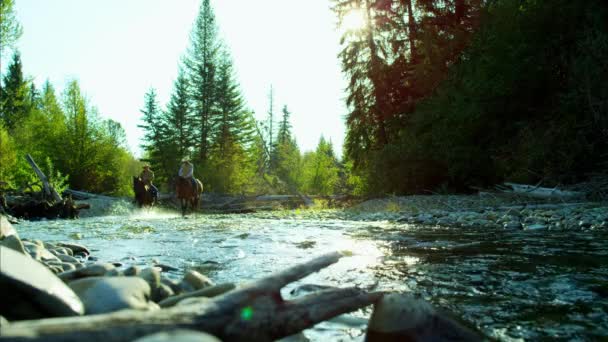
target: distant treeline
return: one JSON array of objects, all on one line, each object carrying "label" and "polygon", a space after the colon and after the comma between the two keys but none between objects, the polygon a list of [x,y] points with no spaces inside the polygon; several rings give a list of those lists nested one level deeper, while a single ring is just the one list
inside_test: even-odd
[{"label": "distant treeline", "polygon": [[[191,36],[191,45],[183,59],[170,100],[164,110],[158,102],[156,92],[152,88],[145,94],[141,129],[146,133],[141,145],[146,154],[140,162],[127,150],[125,133],[119,123],[111,120],[103,120],[82,93],[77,81],[70,81],[59,99],[48,80],[40,90],[24,76],[19,53],[15,52],[0,85],[0,189],[35,190],[37,180],[23,157],[27,152],[32,155],[59,190],[67,187],[99,193],[132,195],[131,176],[140,173],[142,162],[150,163],[156,176],[155,182],[164,191],[171,191],[181,160],[188,157],[195,164],[195,175],[205,183],[205,191],[236,194],[283,193],[329,194],[348,192],[353,186],[349,184],[348,167],[340,163],[334,153],[331,143],[321,137],[316,150],[302,154],[292,134],[287,105],[280,114],[274,112],[272,89],[269,95],[269,108],[267,119],[257,123],[252,112],[247,109],[237,83],[228,49],[221,41],[210,0],[203,0]],[[13,13],[14,0],[0,0],[1,9],[0,26],[3,47],[13,47],[22,30]]]},{"label": "distant treeline", "polygon": [[608,4],[602,0],[577,1],[561,0],[334,0],[334,10],[341,19],[353,8],[361,6],[367,17],[367,30],[345,32],[341,55],[343,70],[349,78],[346,157],[354,166],[354,175],[360,178],[361,192],[376,193],[417,193],[435,191],[468,191],[477,186],[487,186],[507,180],[529,183],[541,182],[545,185],[582,181],[592,172],[608,174],[608,14]]},{"label": "distant treeline", "polygon": [[176,176],[182,159],[189,158],[195,166],[195,176],[203,180],[206,191],[236,194],[271,193],[299,193],[328,195],[338,192],[347,192],[349,187],[346,167],[339,162],[334,153],[331,143],[321,137],[316,150],[302,155],[292,134],[288,107],[284,105],[280,114],[275,112],[272,87],[269,93],[269,107],[265,120],[257,121],[252,111],[247,108],[233,70],[233,65],[228,48],[219,37],[214,12],[209,0],[203,0],[191,34],[190,46],[182,60],[169,103],[164,110],[157,101],[155,90],[151,88],[145,96],[143,109],[144,121],[142,127],[146,133],[142,145],[146,153],[145,159],[150,163],[160,185],[170,188]]},{"label": "distant treeline", "polygon": [[26,154],[31,154],[59,192],[67,187],[101,193],[124,195],[131,193],[131,184],[130,175],[139,171],[139,162],[135,160],[127,150],[124,131],[119,123],[108,119],[101,119],[82,93],[77,81],[70,81],[61,97],[58,98],[52,85],[47,81],[41,89],[37,89],[34,83],[24,78],[19,54],[15,53],[4,77],[0,91],[0,182],[0,190],[12,189],[37,191],[40,187],[39,181],[25,159]]}]

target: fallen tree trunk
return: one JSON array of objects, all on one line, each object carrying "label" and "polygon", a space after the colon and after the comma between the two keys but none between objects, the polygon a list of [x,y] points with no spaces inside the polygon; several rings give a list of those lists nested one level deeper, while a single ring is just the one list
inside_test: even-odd
[{"label": "fallen tree trunk", "polygon": [[82,191],[74,190],[70,189],[66,189],[63,194],[67,194],[71,196],[72,196],[73,199],[78,200],[84,200],[94,198],[96,198],[113,200],[116,198],[114,197],[86,192]]},{"label": "fallen tree trunk", "polygon": [[90,205],[85,203],[83,204],[76,204],[70,197],[57,202],[51,202],[36,200],[29,200],[25,202],[13,203],[8,203],[7,208],[8,213],[15,217],[27,219],[48,218],[46,219],[66,218],[73,219],[79,217],[79,211],[83,209],[89,209]]},{"label": "fallen tree trunk", "polygon": [[110,314],[16,322],[3,327],[0,333],[0,341],[104,341],[108,342],[131,341],[142,336],[162,331],[182,328],[203,331],[214,335],[225,341],[272,341],[295,333],[343,313],[350,312],[373,303],[382,297],[383,293],[367,293],[357,288],[331,289],[319,292],[290,301],[284,301],[280,293],[282,287],[334,263],[342,257],[342,253],[331,253],[257,281],[212,299],[207,304],[195,304],[145,312],[128,310]]},{"label": "fallen tree trunk", "polygon": [[26,159],[38,177],[41,181],[43,185],[43,194],[46,199],[51,199],[55,202],[61,202],[62,198],[59,194],[50,184],[46,175],[42,172],[33,159],[30,154],[26,154]]},{"label": "fallen tree trunk", "polygon": [[501,191],[509,193],[515,193],[515,194],[539,198],[550,198],[563,199],[584,198],[585,194],[581,192],[560,190],[556,188],[548,188],[536,186],[506,182],[504,184],[510,189],[502,189]]}]

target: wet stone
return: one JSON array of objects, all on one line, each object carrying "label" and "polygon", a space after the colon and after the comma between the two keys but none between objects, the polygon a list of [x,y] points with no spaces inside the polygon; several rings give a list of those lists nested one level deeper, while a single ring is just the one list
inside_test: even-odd
[{"label": "wet stone", "polygon": [[126,276],[137,276],[141,273],[141,269],[137,266],[133,265],[124,270],[123,273]]},{"label": "wet stone", "polygon": [[24,255],[5,247],[0,246],[0,292],[3,298],[0,302],[0,314],[10,320],[33,319],[62,316],[74,316],[83,314],[84,308],[77,295],[48,269],[38,262]]},{"label": "wet stone", "polygon": [[103,263],[97,264],[92,264],[76,270],[66,272],[59,274],[59,278],[65,281],[88,277],[103,276],[116,268],[111,264]]},{"label": "wet stone", "polygon": [[187,292],[204,288],[214,285],[213,281],[207,277],[194,270],[189,270],[184,276],[182,282],[182,286],[183,290]]},{"label": "wet stone", "polygon": [[185,330],[181,329],[168,332],[162,332],[150,335],[145,336],[135,340],[132,342],[221,342],[221,340],[212,335],[206,333],[190,330]]},{"label": "wet stone", "polygon": [[12,225],[4,215],[0,215],[0,240],[12,235],[17,235],[17,232]]},{"label": "wet stone", "polygon": [[90,255],[90,250],[86,247],[82,245],[73,243],[60,242],[57,245],[71,250],[73,255],[77,254]]},{"label": "wet stone", "polygon": [[525,229],[528,230],[540,230],[547,229],[547,227],[545,224],[535,223],[534,224],[530,224],[525,226]]},{"label": "wet stone", "polygon": [[481,341],[481,335],[463,326],[432,307],[429,303],[411,296],[397,293],[393,293],[384,296],[375,306],[369,323],[365,340],[367,342],[394,341]]},{"label": "wet stone", "polygon": [[72,289],[80,298],[84,304],[86,314],[95,314],[106,313],[124,309],[148,310],[157,307],[149,302],[150,292],[150,286],[143,279],[136,277],[91,277],[73,281],[68,284]]},{"label": "wet stone", "polygon": [[23,244],[16,234],[14,235],[10,235],[6,237],[2,240],[0,241],[0,245],[9,248],[16,251],[29,257],[29,255],[26,250]]},{"label": "wet stone", "polygon": [[512,221],[510,222],[508,222],[503,225],[504,229],[522,229],[522,227],[521,223]]},{"label": "wet stone", "polygon": [[57,258],[63,262],[74,263],[78,263],[81,262],[77,259],[71,256],[63,254],[59,254],[58,253]]}]

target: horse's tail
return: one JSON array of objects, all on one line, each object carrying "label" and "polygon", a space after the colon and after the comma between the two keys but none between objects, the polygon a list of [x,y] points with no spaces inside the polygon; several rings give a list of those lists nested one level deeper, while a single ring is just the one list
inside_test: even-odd
[{"label": "horse's tail", "polygon": [[198,197],[202,194],[203,190],[203,186],[202,182],[198,179],[196,179],[196,196]]}]

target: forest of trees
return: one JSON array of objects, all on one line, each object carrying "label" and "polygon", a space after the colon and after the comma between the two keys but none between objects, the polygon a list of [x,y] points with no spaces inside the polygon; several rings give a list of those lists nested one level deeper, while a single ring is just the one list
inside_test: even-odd
[{"label": "forest of trees", "polygon": [[351,165],[363,193],[426,193],[440,191],[467,191],[507,180],[548,185],[565,184],[581,181],[593,173],[608,174],[608,50],[608,4],[601,0],[577,1],[555,0],[333,0],[334,10],[339,18],[344,18],[352,8],[361,8],[366,15],[367,27],[363,30],[346,32],[343,36],[341,58],[343,70],[348,77],[347,101],[349,112],[347,118],[346,163]]},{"label": "forest of trees", "polygon": [[[141,145],[146,155],[138,161],[127,148],[125,132],[118,122],[102,118],[84,94],[76,80],[70,81],[59,96],[48,81],[38,90],[32,79],[24,75],[20,55],[14,45],[23,31],[14,14],[14,0],[0,0],[2,12],[0,24],[3,59],[11,60],[0,84],[0,190],[38,190],[38,180],[23,156],[29,153],[36,159],[58,191],[67,188],[114,195],[128,196],[132,194],[131,175],[138,175],[144,162],[150,163],[156,175],[156,182],[163,191],[173,191],[173,184],[181,159],[188,158],[194,162],[196,176],[202,179],[206,191],[230,194],[299,193],[327,195],[342,192],[344,173],[330,143],[321,137],[317,150],[302,155],[292,134],[288,107],[284,106],[280,117],[275,115],[271,89],[268,119],[258,122],[247,107],[239,88],[228,48],[219,37],[217,23],[209,0],[203,0],[191,34],[191,45],[182,61],[169,102],[164,109],[159,105],[155,90],[150,88],[144,97],[140,127],[146,133]],[[12,59],[6,56],[7,49],[13,52]]]},{"label": "forest of trees", "polygon": [[328,0],[340,22],[352,9],[361,9],[367,23],[364,28],[344,31],[339,59],[348,80],[345,155],[336,155],[331,142],[321,137],[315,151],[301,153],[291,128],[289,107],[282,103],[279,111],[275,109],[274,89],[270,86],[266,119],[258,121],[241,94],[229,49],[222,40],[210,0],[203,0],[167,104],[160,104],[155,89],[144,90],[141,113],[141,119],[143,159],[136,160],[126,146],[125,132],[117,121],[102,119],[74,79],[58,95],[48,80],[40,89],[23,72],[20,55],[14,45],[23,31],[14,14],[14,0],[0,0],[0,55],[9,62],[0,83],[0,179],[2,188],[28,189],[36,178],[22,156],[30,152],[57,186],[124,196],[131,193],[131,176],[139,173],[142,162],[150,162],[162,191],[170,191],[182,158],[192,159],[196,176],[202,179],[207,192],[235,194],[284,193],[377,195],[468,191],[507,180],[552,185],[579,182],[596,173],[608,174],[608,39],[608,5],[602,0],[577,1],[499,0]]},{"label": "forest of trees", "polygon": [[221,41],[213,8],[209,0],[203,0],[191,33],[190,45],[182,61],[170,100],[165,109],[159,104],[155,90],[151,89],[144,95],[143,123],[140,127],[145,131],[142,147],[145,151],[145,160],[150,163],[162,188],[171,189],[182,159],[189,158],[195,166],[195,175],[203,181],[206,191],[231,194],[298,193],[328,195],[344,191],[344,169],[334,152],[331,143],[321,137],[317,149],[302,155],[292,132],[289,109],[285,104],[280,114],[275,112],[273,89],[269,91],[269,107],[266,120],[257,121],[253,112],[248,109],[238,84],[228,46]]}]

